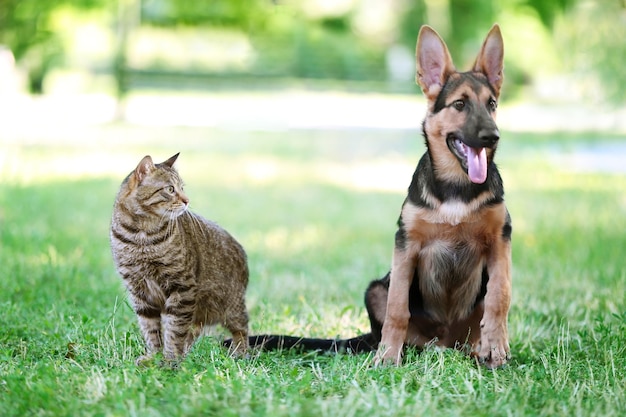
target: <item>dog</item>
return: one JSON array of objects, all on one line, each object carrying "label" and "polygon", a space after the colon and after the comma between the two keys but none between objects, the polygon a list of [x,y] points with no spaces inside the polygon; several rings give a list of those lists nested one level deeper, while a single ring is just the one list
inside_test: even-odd
[{"label": "dog", "polygon": [[308,350],[362,352],[375,351],[374,365],[401,364],[404,346],[422,347],[429,345],[465,350],[488,368],[504,366],[510,358],[507,323],[511,297],[511,218],[504,202],[503,182],[493,159],[500,137],[495,120],[498,100],[503,81],[503,40],[498,24],[489,30],[470,72],[457,72],[446,45],[433,28],[424,25],[419,32],[416,49],[417,81],[427,100],[428,109],[423,124],[423,133],[427,149],[417,165],[399,216],[390,272],[382,279],[371,282],[365,293],[365,302],[371,325],[371,333],[344,340],[299,338],[294,336],[263,335],[250,337],[250,345],[267,349],[296,348]]}]

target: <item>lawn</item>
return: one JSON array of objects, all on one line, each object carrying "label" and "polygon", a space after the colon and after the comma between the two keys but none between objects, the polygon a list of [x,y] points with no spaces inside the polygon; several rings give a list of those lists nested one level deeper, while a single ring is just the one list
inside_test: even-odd
[{"label": "lawn", "polygon": [[249,359],[232,360],[218,344],[223,332],[201,340],[178,369],[137,368],[133,361],[143,351],[137,324],[113,265],[108,244],[108,226],[114,196],[122,179],[147,152],[160,161],[181,150],[178,162],[193,209],[227,228],[247,249],[252,276],[247,295],[252,333],[280,333],[326,337],[346,337],[369,329],[361,295],[370,280],[384,275],[389,266],[396,221],[415,164],[424,150],[420,132],[397,130],[296,130],[254,131],[207,128],[139,127],[113,124],[78,128],[62,134],[43,130],[17,138],[6,132],[0,139],[0,413],[5,416],[444,416],[624,415],[626,411],[626,256],[626,173],[589,169],[576,161],[580,148],[624,143],[622,138],[597,133],[585,135],[504,133],[498,156],[513,220],[514,295],[510,318],[512,361],[505,369],[487,371],[455,351],[410,351],[400,368],[370,368],[370,356],[303,355],[290,352],[253,353]]}]

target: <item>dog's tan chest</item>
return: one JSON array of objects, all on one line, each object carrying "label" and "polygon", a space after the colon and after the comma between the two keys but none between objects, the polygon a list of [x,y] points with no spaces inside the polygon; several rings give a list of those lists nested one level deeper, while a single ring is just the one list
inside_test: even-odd
[{"label": "dog's tan chest", "polygon": [[434,241],[450,242],[450,244],[462,244],[468,242],[478,243],[488,246],[498,239],[506,220],[506,208],[503,203],[485,207],[471,203],[464,204],[455,202],[442,204],[433,209],[424,207],[419,207],[407,200],[402,209],[401,216],[409,246],[416,246],[420,248],[429,244]]},{"label": "dog's tan chest", "polygon": [[451,205],[456,213],[463,213],[462,222],[447,222],[441,221],[448,212],[440,210],[443,205],[436,209],[418,207],[408,201],[402,209],[402,219],[407,236],[406,251],[416,265],[421,293],[424,298],[424,306],[431,316],[442,323],[448,323],[468,316],[472,311],[482,283],[482,273],[492,246],[500,237],[506,214],[506,210],[503,204],[476,209],[470,205],[463,207]]},{"label": "dog's tan chest", "polygon": [[465,318],[471,313],[481,286],[482,271],[485,265],[486,257],[483,248],[471,241],[447,240],[435,239],[427,242],[417,254],[417,275],[425,309],[437,321],[448,324],[461,318]]}]

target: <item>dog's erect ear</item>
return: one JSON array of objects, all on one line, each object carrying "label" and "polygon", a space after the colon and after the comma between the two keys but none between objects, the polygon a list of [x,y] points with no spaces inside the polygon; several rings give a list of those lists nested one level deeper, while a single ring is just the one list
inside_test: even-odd
[{"label": "dog's erect ear", "polygon": [[416,65],[417,63],[416,83],[419,84],[427,98],[434,101],[450,74],[456,71],[449,53],[447,46],[435,30],[425,24],[421,28],[418,36],[416,48]]},{"label": "dog's erect ear", "polygon": [[481,72],[486,75],[490,84],[494,87],[497,96],[499,95],[503,80],[503,56],[504,54],[503,41],[499,26],[494,24],[484,41],[473,67],[473,71],[477,72]]},{"label": "dog's erect ear", "polygon": [[178,157],[180,153],[180,152],[171,157],[167,160],[162,163],[163,164],[171,168],[172,168]]}]

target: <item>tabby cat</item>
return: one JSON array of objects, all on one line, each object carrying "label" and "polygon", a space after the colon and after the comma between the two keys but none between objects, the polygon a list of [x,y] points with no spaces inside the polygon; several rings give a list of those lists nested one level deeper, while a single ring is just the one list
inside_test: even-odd
[{"label": "tabby cat", "polygon": [[110,241],[116,267],[124,282],[137,317],[146,346],[146,354],[137,359],[137,365],[149,360],[158,352],[162,352],[166,361],[175,362],[183,358],[206,326],[221,324],[234,336],[230,351],[236,356],[243,356],[248,348],[248,316],[245,304],[245,295],[249,274],[246,253],[240,244],[227,232],[216,224],[188,210],[189,200],[183,190],[183,182],[173,166],[178,153],[162,163],[154,164],[150,156],[145,156],[123,182],[116,198],[111,222]]}]

